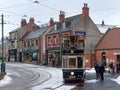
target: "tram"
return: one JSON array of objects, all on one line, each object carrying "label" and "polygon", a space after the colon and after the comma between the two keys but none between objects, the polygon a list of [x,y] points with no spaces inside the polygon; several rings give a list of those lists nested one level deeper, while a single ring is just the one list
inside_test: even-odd
[{"label": "tram", "polygon": [[62,58],[62,69],[64,82],[84,82],[85,78],[85,62],[84,57],[85,41],[85,32],[80,32],[79,31],[80,35],[76,34],[78,35],[67,36],[63,36],[63,43]]}]

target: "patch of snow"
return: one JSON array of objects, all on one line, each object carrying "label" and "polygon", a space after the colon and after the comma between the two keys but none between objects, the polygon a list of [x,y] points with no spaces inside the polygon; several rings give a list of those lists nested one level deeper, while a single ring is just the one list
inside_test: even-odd
[{"label": "patch of snow", "polygon": [[120,83],[120,76],[116,79],[110,79],[118,83],[119,85]]},{"label": "patch of snow", "polygon": [[92,73],[90,74],[95,73],[95,69],[93,68],[91,69],[85,70],[86,73]]},{"label": "patch of snow", "polygon": [[[74,85],[70,86],[72,85],[68,86],[70,85],[64,85],[63,79],[62,74],[62,70],[60,68],[56,68],[49,67],[45,68],[42,69],[50,73],[52,77],[51,78],[51,79],[44,83],[38,86],[32,88],[32,90],[40,90],[38,89],[43,90],[53,90],[51,89],[60,90],[70,90],[76,86]],[[55,88],[58,87],[60,88]],[[59,87],[60,85],[61,87]],[[56,74],[55,75],[55,73],[56,73]],[[61,86],[62,85],[63,85],[63,86]]]},{"label": "patch of snow", "polygon": [[86,80],[85,83],[95,83],[99,81],[100,80],[93,79],[91,80]]},{"label": "patch of snow", "polygon": [[11,75],[11,73],[7,73],[4,78],[0,81],[0,86],[3,86],[9,84],[12,80],[12,78],[8,75]]}]

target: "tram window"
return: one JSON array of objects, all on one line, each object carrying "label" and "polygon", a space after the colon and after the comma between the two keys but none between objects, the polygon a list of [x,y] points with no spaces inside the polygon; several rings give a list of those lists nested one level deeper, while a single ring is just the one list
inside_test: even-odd
[{"label": "tram window", "polygon": [[77,61],[78,59],[78,68],[82,68],[83,66],[83,61],[81,57],[78,57]]},{"label": "tram window", "polygon": [[63,59],[63,68],[68,68],[68,59],[64,58]]},{"label": "tram window", "polygon": [[69,68],[76,68],[76,58],[70,58],[69,61]]}]

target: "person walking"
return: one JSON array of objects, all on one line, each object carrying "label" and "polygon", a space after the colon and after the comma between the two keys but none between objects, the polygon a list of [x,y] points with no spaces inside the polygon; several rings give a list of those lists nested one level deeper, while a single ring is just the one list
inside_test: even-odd
[{"label": "person walking", "polygon": [[100,79],[100,69],[98,61],[97,63],[96,61],[95,65],[96,77],[96,79]]},{"label": "person walking", "polygon": [[103,64],[104,63],[100,63],[99,65],[100,71],[100,75],[102,82],[104,80],[104,76],[105,68]]},{"label": "person walking", "polygon": [[116,67],[116,74],[119,74],[120,66],[120,64],[117,60]]},{"label": "person walking", "polygon": [[110,62],[109,67],[110,68],[109,72],[113,74],[114,72],[114,67],[113,62]]}]

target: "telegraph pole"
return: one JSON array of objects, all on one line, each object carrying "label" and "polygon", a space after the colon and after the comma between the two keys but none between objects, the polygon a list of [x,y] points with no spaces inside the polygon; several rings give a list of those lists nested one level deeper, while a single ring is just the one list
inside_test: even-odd
[{"label": "telegraph pole", "polygon": [[5,73],[5,69],[4,56],[4,24],[3,13],[2,15],[2,20],[1,18],[2,22],[1,20],[2,28],[2,60],[1,69],[1,73]]}]

